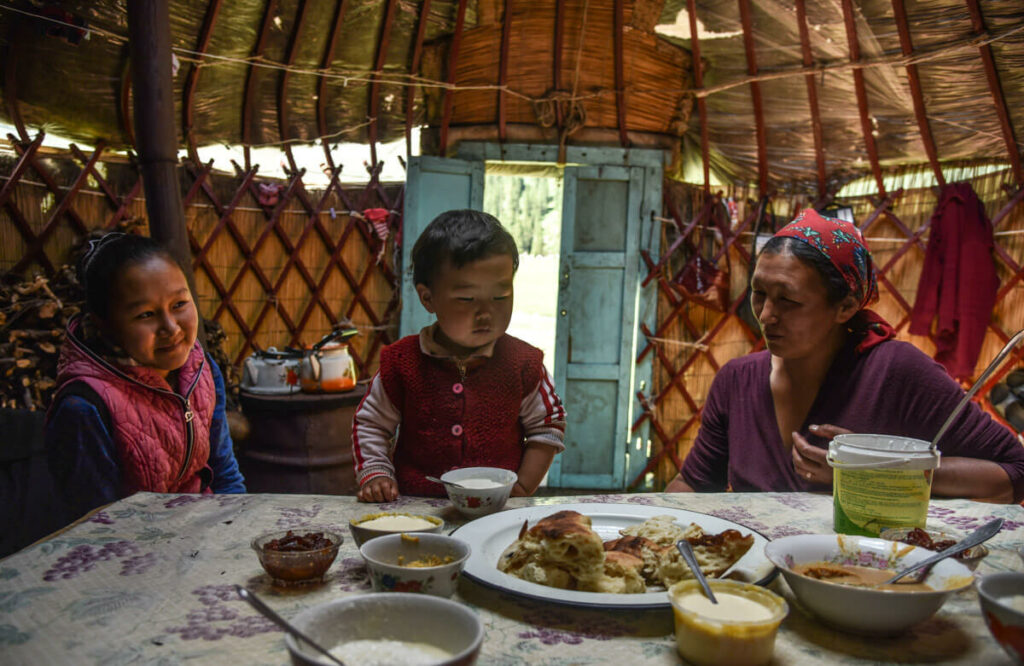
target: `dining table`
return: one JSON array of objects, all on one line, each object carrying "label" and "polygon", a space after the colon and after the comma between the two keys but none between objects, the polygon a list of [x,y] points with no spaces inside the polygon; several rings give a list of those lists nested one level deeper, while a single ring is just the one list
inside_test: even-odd
[{"label": "dining table", "polygon": [[[468,522],[445,498],[402,497],[385,504],[362,504],[353,496],[280,494],[195,495],[140,492],[94,511],[58,532],[0,561],[0,664],[288,664],[290,659],[282,631],[238,597],[235,585],[246,586],[287,619],[307,608],[341,597],[373,593],[368,573],[347,527],[349,520],[382,510],[441,516],[449,533]],[[679,664],[671,608],[578,607],[525,596],[462,575],[454,599],[477,613],[486,629],[478,664]],[[951,596],[936,614],[900,636],[865,637],[833,629],[813,618],[797,603],[782,576],[774,576],[768,587],[785,597],[791,609],[777,635],[773,664],[939,663],[984,665],[1012,663],[985,627],[974,586]],[[832,496],[812,493],[619,493],[511,498],[503,509],[574,504],[679,509],[731,521],[771,539],[800,534],[834,533]],[[275,588],[250,547],[253,538],[267,531],[328,525],[345,534],[337,558],[321,584]],[[990,553],[980,564],[975,575],[1024,570],[1018,551],[1024,546],[1024,509],[1017,505],[998,505],[958,499],[931,499],[927,528],[962,534],[996,517],[1005,519],[1002,531],[987,543]]]}]

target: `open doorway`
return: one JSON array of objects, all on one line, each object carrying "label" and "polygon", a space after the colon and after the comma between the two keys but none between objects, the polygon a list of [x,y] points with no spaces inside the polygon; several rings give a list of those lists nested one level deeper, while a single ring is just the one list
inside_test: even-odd
[{"label": "open doorway", "polygon": [[554,374],[557,314],[559,256],[561,240],[563,183],[560,169],[547,165],[495,162],[485,164],[484,210],[493,215],[508,229],[516,241],[520,254],[520,263],[514,283],[515,303],[508,333],[541,349],[544,353],[544,363],[550,373]]}]

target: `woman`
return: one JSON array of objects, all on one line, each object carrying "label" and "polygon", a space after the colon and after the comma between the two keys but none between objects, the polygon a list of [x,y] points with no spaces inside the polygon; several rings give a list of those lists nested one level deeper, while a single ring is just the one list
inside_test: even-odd
[{"label": "woman", "polygon": [[[901,435],[930,441],[963,396],[963,391],[938,363],[910,344],[893,340],[894,328],[865,306],[878,299],[873,260],[854,225],[806,210],[774,236],[761,252],[752,279],[751,305],[762,326],[767,350],[730,361],[717,373],[704,406],[700,431],[679,475],[668,485],[666,491],[779,491],[830,490],[833,473],[826,460],[827,444],[837,433],[854,432]],[[933,479],[933,494],[1009,503],[1024,500],[1024,446],[972,402],[956,419],[938,445],[943,454]]]}]

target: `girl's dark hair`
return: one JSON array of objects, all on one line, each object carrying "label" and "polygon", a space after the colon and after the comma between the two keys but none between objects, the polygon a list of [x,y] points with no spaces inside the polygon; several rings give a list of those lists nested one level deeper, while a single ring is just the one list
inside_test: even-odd
[{"label": "girl's dark hair", "polygon": [[838,304],[851,293],[850,287],[839,271],[824,254],[806,242],[789,236],[775,236],[770,239],[761,250],[761,254],[775,255],[784,254],[791,254],[803,263],[816,271],[822,279],[826,289],[828,303],[833,306]]},{"label": "girl's dark hair", "polygon": [[86,295],[86,309],[92,314],[105,320],[109,314],[111,290],[116,281],[118,274],[128,267],[142,262],[152,257],[162,257],[180,268],[180,264],[165,247],[149,237],[113,232],[90,241],[87,249],[80,258],[77,265],[77,275]]},{"label": "girl's dark hair", "polygon": [[514,271],[518,268],[519,260],[518,250],[514,239],[495,217],[485,212],[466,209],[447,211],[437,216],[420,235],[412,250],[413,275],[414,283],[430,286],[440,268],[447,260],[453,267],[459,268],[473,261],[497,255],[506,255],[512,258]]}]

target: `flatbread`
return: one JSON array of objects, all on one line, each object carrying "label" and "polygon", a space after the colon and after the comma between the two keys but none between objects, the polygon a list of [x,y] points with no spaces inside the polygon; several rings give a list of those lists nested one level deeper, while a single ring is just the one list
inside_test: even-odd
[{"label": "flatbread", "polygon": [[672,515],[657,516],[619,531],[622,537],[604,543],[592,529],[590,518],[575,511],[560,511],[540,520],[531,528],[525,522],[517,538],[500,556],[496,567],[501,571],[528,581],[556,588],[609,593],[643,593],[651,586],[667,586],[693,575],[675,547],[677,541],[685,538],[692,546],[701,569],[709,577],[718,577],[742,557],[753,544],[754,537],[732,529],[716,534],[705,534],[700,526],[692,523],[684,528],[675,523]]},{"label": "flatbread", "polygon": [[[597,580],[602,576],[605,557],[602,540],[591,528],[590,518],[574,511],[560,511],[538,521],[532,528],[521,530],[519,538],[499,557],[498,570],[535,582],[542,582],[536,578],[556,581],[564,589],[587,589],[597,585]],[[559,570],[573,580],[563,587],[564,576],[555,570]]]}]

